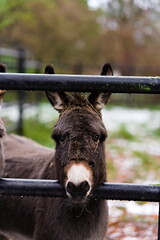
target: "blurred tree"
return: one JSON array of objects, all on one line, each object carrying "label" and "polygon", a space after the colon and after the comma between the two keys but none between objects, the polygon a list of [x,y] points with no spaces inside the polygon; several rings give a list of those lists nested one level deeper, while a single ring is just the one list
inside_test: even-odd
[{"label": "blurred tree", "polygon": [[47,62],[60,62],[62,70],[66,64],[75,65],[73,71],[78,73],[82,73],[83,68],[82,64],[101,65],[106,61],[114,62],[117,67],[121,69],[121,73],[126,75],[135,74],[159,74],[160,54],[159,46],[160,28],[159,20],[160,0],[141,1],[137,0],[113,0],[115,1],[108,0],[104,1],[101,9],[92,10],[88,7],[87,0],[34,0],[30,1],[20,0],[0,0],[0,44],[17,47],[22,46],[28,49],[36,59]]},{"label": "blurred tree", "polygon": [[[8,6],[8,1],[2,0],[5,4],[0,3],[0,7],[4,5],[4,11],[1,11],[1,17],[4,21],[5,28],[0,28],[0,41],[3,40],[6,44],[17,45],[22,45],[28,48],[37,59],[44,61],[58,61],[66,63],[85,63],[92,60],[94,57],[96,60],[96,49],[94,49],[94,43],[99,33],[99,25],[96,19],[96,12],[91,11],[88,7],[86,0],[68,0],[70,1],[62,0],[61,1],[55,0],[43,0],[21,1],[15,1],[14,8]],[[11,13],[11,21],[5,23],[5,18],[8,19]]]},{"label": "blurred tree", "polygon": [[10,25],[15,22],[15,21],[21,17],[22,17],[22,11],[21,13],[20,8],[23,2],[23,0],[17,0],[19,1],[14,0],[10,1],[11,0],[1,0],[0,5],[0,30]]},{"label": "blurred tree", "polygon": [[[106,49],[107,55],[109,59],[114,62],[119,63],[122,73],[127,75],[134,74],[152,74],[156,70],[155,66],[157,65],[157,70],[160,63],[159,39],[160,33],[159,16],[160,4],[160,0],[142,1],[134,0],[130,1],[126,0],[113,0],[115,1],[106,0],[106,2],[103,6],[103,10],[101,10],[101,16],[100,21],[103,28],[103,35],[102,37],[103,49]],[[152,67],[153,72],[151,73],[148,66]]]}]

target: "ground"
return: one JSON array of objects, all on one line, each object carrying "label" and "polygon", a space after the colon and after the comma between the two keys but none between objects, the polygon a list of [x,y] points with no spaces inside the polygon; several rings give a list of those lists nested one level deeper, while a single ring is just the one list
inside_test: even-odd
[{"label": "ground", "polygon": [[[106,153],[108,165],[108,181],[111,182],[130,183],[143,184],[151,184],[155,183],[159,184],[160,168],[159,169],[160,151],[160,121],[159,123],[160,115],[160,111],[156,110],[140,109],[116,108],[111,108],[103,112],[103,116],[108,132],[109,137],[106,146]],[[157,240],[158,228],[158,216],[159,208],[158,203],[119,201],[109,201],[109,235],[112,240]]]}]

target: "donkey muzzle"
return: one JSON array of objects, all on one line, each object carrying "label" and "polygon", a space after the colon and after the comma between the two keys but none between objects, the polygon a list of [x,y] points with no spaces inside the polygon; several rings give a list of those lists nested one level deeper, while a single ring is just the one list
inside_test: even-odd
[{"label": "donkey muzzle", "polygon": [[93,174],[91,169],[88,165],[87,163],[83,162],[75,163],[77,162],[73,162],[67,167],[66,172],[66,182],[65,186],[66,192],[69,198],[80,201],[81,200],[87,198],[91,191],[93,183]]}]

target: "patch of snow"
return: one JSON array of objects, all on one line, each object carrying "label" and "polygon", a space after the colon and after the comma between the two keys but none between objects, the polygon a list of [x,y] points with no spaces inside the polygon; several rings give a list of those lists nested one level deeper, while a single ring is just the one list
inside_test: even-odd
[{"label": "patch of snow", "polygon": [[3,117],[1,118],[6,117],[10,120],[14,122],[17,122],[19,114],[19,112],[18,105],[13,105],[11,106],[10,106],[6,108],[2,108],[1,111],[0,116]]},{"label": "patch of snow", "polygon": [[158,215],[159,207],[159,203],[149,202],[142,204],[138,204],[137,202],[131,201],[119,201],[115,200],[117,201],[108,201],[109,209],[109,214],[112,218],[116,218],[122,215],[123,213],[123,211],[125,211],[129,214],[140,215]]},{"label": "patch of snow", "polygon": [[146,129],[150,130],[154,130],[155,129],[160,128],[160,111],[156,110],[144,109],[132,109],[121,107],[115,107],[111,109],[103,109],[102,114],[104,123],[109,131],[116,131],[120,128],[118,127],[123,124],[132,134],[136,134],[138,133],[143,135],[143,131],[146,131]]},{"label": "patch of snow", "polygon": [[[102,115],[104,123],[108,130],[109,131],[115,131],[119,129],[119,128],[122,124],[126,126],[128,130],[132,133],[141,132],[138,130],[142,129],[141,133],[142,132],[147,129],[151,129],[151,130],[155,129],[160,128],[160,111],[156,110],[142,109],[131,109],[123,107],[115,107],[111,109],[106,109],[102,110]],[[27,104],[25,104],[24,115],[25,118],[33,117],[38,115],[40,121],[48,122],[58,117],[58,113],[54,110],[50,104],[46,103],[42,103],[37,106],[35,105],[31,105],[27,106]],[[7,116],[10,120],[15,121],[18,119],[19,113],[18,109],[18,105],[15,104],[8,107],[3,107],[1,111],[1,117],[3,117]]]},{"label": "patch of snow", "polygon": [[[29,118],[36,117],[38,118],[40,122],[45,123],[52,121],[58,118],[58,114],[57,111],[54,110],[50,104],[48,104],[42,103],[44,104],[36,105],[30,105],[24,104],[24,118]],[[17,122],[19,117],[19,109],[17,104],[15,104],[8,107],[4,107],[1,111],[0,115],[2,118],[7,117],[10,121]]]},{"label": "patch of snow", "polygon": [[44,103],[42,104],[41,104],[37,106],[32,106],[31,110],[30,108],[25,109],[24,113],[24,117],[27,118],[28,118],[32,117],[37,116],[38,120],[42,123],[47,123],[52,121],[58,118],[58,114],[59,115],[57,111],[53,109],[53,107],[49,104]]},{"label": "patch of snow", "polygon": [[144,204],[139,204],[135,202],[127,202],[125,206],[128,213],[139,215],[158,215],[158,208],[159,204],[157,203],[153,203],[149,202]]},{"label": "patch of snow", "polygon": [[128,132],[129,132],[139,140],[137,141],[128,141],[128,140],[121,137],[113,139],[115,147],[116,146],[118,146],[124,149],[123,152],[126,154],[135,151],[144,152],[147,154],[152,155],[158,157],[160,156],[160,142],[152,136],[150,134],[151,131],[155,130],[160,128],[160,111],[156,110],[144,109],[132,109],[121,107],[115,107],[111,109],[104,109],[102,112],[103,120],[108,132],[115,132],[119,130],[122,126],[124,126]]},{"label": "patch of snow", "polygon": [[126,144],[128,145],[130,150],[134,151],[138,151],[145,152],[148,154],[155,156],[160,156],[160,142],[158,142],[154,140],[151,140],[153,141],[146,139],[148,140],[144,140],[144,142],[130,142]]},{"label": "patch of snow", "polygon": [[119,146],[123,148],[124,148],[124,153],[129,154],[132,150],[132,152],[135,151],[144,152],[150,155],[156,156],[160,156],[160,142],[156,141],[155,139],[149,138],[145,138],[140,141],[128,141],[124,139],[120,138],[118,139],[114,139],[114,145]]}]

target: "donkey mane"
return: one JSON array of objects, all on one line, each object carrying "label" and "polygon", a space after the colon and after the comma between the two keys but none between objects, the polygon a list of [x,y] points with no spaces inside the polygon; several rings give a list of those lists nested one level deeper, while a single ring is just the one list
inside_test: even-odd
[{"label": "donkey mane", "polygon": [[68,105],[65,110],[60,114],[62,114],[67,111],[69,112],[72,111],[78,111],[82,110],[83,111],[84,109],[88,109],[88,111],[92,111],[91,110],[97,114],[101,119],[102,116],[100,111],[99,111],[89,102],[87,94],[86,94],[79,92],[80,93],[75,92],[68,95]]},{"label": "donkey mane", "polygon": [[88,105],[88,101],[85,95],[86,94],[80,93],[75,93],[77,92],[73,93],[70,95],[69,105],[72,107],[74,106],[75,107],[80,107],[80,108],[84,107]]}]

